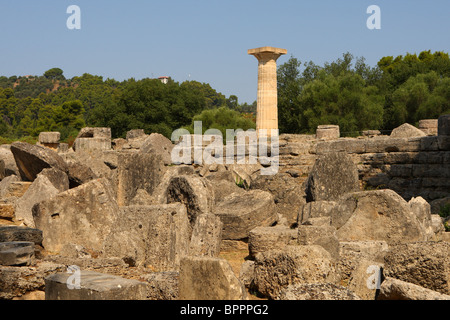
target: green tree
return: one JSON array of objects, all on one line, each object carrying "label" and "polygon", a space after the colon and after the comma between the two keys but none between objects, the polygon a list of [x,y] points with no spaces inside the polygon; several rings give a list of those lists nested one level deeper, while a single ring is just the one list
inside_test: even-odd
[{"label": "green tree", "polygon": [[44,73],[44,77],[51,80],[64,80],[65,78],[63,75],[63,70],[59,68],[53,68],[48,70]]}]

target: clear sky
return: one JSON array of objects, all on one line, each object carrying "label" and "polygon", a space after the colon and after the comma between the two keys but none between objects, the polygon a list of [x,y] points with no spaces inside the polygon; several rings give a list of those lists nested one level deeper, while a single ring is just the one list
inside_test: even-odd
[{"label": "clear sky", "polygon": [[[335,60],[348,51],[356,57],[364,56],[369,64],[374,66],[381,57],[420,52],[426,50],[450,52],[450,0],[340,0],[317,0],[313,1],[289,0],[156,0],[0,0],[0,75],[41,75],[52,67],[62,68],[67,78],[89,73],[121,81],[132,77],[139,79],[149,77],[170,76],[176,81],[195,80],[208,83],[215,89],[227,96],[234,94],[238,96],[240,102],[252,102],[256,99],[257,77],[257,59],[247,55],[247,49],[265,46],[272,46],[288,49],[288,55],[280,58],[279,64],[286,62],[291,55],[304,62],[311,60],[317,64]],[[69,30],[65,24],[69,16],[66,12],[68,5],[78,5],[81,10],[81,30]],[[365,24],[370,15],[366,12],[369,5],[378,5],[381,10],[381,30],[369,30]]]}]

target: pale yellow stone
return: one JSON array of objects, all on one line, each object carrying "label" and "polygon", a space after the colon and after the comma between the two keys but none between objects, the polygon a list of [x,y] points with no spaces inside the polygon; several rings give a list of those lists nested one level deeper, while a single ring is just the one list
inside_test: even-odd
[{"label": "pale yellow stone", "polygon": [[257,103],[257,119],[256,128],[257,132],[262,129],[266,129],[269,136],[271,129],[278,130],[278,111],[277,88],[277,69],[276,60],[282,55],[287,54],[287,50],[283,49],[265,46],[265,47],[247,50],[249,55],[253,55],[257,58],[259,63],[258,70],[258,80]]}]

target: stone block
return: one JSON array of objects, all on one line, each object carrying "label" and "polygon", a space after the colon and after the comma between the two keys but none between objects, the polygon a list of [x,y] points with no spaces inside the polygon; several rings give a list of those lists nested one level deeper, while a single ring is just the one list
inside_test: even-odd
[{"label": "stone block", "polygon": [[0,219],[13,220],[15,217],[15,209],[13,204],[0,204]]},{"label": "stone block", "polygon": [[443,115],[438,118],[438,135],[441,136],[450,136],[450,115]]},{"label": "stone block", "polygon": [[105,241],[103,251],[106,257],[118,257],[125,261],[132,266],[141,266],[145,265],[152,266],[155,270],[162,271],[177,270],[182,256],[187,254],[189,249],[190,233],[190,227],[185,206],[180,203],[144,206],[131,206],[121,207],[117,221]]},{"label": "stone block", "polygon": [[339,126],[335,125],[320,125],[317,127],[316,134],[316,138],[320,140],[320,139],[329,140],[338,139],[340,136],[340,131]]},{"label": "stone block", "polygon": [[220,251],[223,224],[220,219],[220,218],[215,215],[211,214],[203,214],[198,216],[193,229],[189,247],[189,255],[194,256],[199,256],[216,257],[219,255]]},{"label": "stone block", "polygon": [[166,169],[159,155],[148,153],[120,153],[118,159],[118,167],[117,171],[118,177],[117,201],[120,206],[125,206],[129,204],[132,199],[136,196],[138,190],[141,189],[145,190],[148,194],[152,195],[154,191],[161,181]]},{"label": "stone block", "polygon": [[358,171],[353,159],[347,154],[342,152],[320,155],[317,159],[313,168],[308,177],[306,188],[306,198],[307,202],[322,200],[332,201],[338,198],[345,193],[357,191],[360,189]]},{"label": "stone block", "polygon": [[297,242],[298,233],[296,229],[291,229],[288,227],[278,226],[273,227],[259,227],[252,229],[249,233],[248,246],[250,256],[255,257],[258,253],[270,250],[277,249],[283,250],[287,245],[294,244]]},{"label": "stone block", "polygon": [[22,142],[15,142],[11,145],[11,149],[21,176],[23,181],[34,181],[39,173],[46,168],[54,168],[67,173],[67,165],[58,153],[48,148],[43,147]]},{"label": "stone block", "polygon": [[181,261],[179,280],[179,300],[247,300],[247,294],[244,286],[235,275],[231,267],[227,261],[219,258],[201,257],[184,257]]},{"label": "stone block", "polygon": [[384,280],[381,284],[380,288],[380,292],[376,300],[414,300],[418,301],[433,300],[450,300],[450,295],[443,294],[420,286],[410,283],[389,277]]},{"label": "stone block", "polygon": [[331,257],[334,259],[339,259],[340,250],[340,246],[338,238],[336,236],[336,228],[329,226],[322,226],[300,225],[298,228],[298,245],[318,245],[322,247],[329,252]]},{"label": "stone block", "polygon": [[425,119],[419,121],[419,129],[423,131],[426,135],[432,136],[436,136],[438,133],[438,119]]},{"label": "stone block", "polygon": [[143,275],[140,279],[145,281],[147,285],[147,300],[162,300],[166,301],[173,300],[178,300],[179,294],[179,272],[175,272],[155,272]]},{"label": "stone block", "polygon": [[320,300],[324,301],[337,300],[341,301],[344,300],[362,300],[359,296],[347,288],[331,283],[320,283],[316,284],[296,284],[290,285],[279,292],[275,300]]},{"label": "stone block", "polygon": [[59,144],[60,140],[60,132],[41,132],[38,139],[39,143],[44,145],[49,144]]},{"label": "stone block", "polygon": [[271,250],[260,253],[255,257],[254,272],[254,281],[255,289],[268,298],[274,299],[282,289],[292,284],[323,283],[337,283],[335,266],[329,253],[320,246],[316,245],[300,246],[295,246],[288,246],[282,250]]},{"label": "stone block", "polygon": [[392,138],[404,138],[419,137],[423,137],[427,135],[421,130],[407,123],[404,124],[398,127],[393,130],[390,136]]},{"label": "stone block", "polygon": [[244,193],[234,193],[226,197],[214,207],[214,214],[220,217],[224,227],[222,237],[227,240],[240,240],[248,238],[250,231],[255,228],[261,226],[265,227],[273,225],[277,220],[276,208],[273,197],[269,192],[258,190],[252,190]]},{"label": "stone block", "polygon": [[112,192],[111,187],[108,181],[104,179],[97,179],[70,190],[58,194],[50,199],[37,203],[32,209],[34,221],[37,228],[43,231],[43,245],[46,250],[57,253],[66,243],[75,243],[83,246],[87,249],[96,252],[101,252],[103,247],[103,243],[114,225],[115,225],[119,210]]},{"label": "stone block", "polygon": [[450,243],[446,242],[416,242],[400,244],[390,247],[389,251],[384,258],[384,276],[390,277],[417,285],[432,290],[437,291],[443,294],[450,294]]},{"label": "stone block", "polygon": [[121,277],[90,271],[81,270],[79,274],[80,278],[79,284],[79,288],[76,287],[77,284],[74,278],[78,274],[63,273],[59,273],[48,276],[45,280],[45,299],[48,300],[146,300],[147,294],[146,283],[136,280],[126,279]]},{"label": "stone block", "polygon": [[33,242],[0,242],[0,265],[9,266],[14,266],[29,265],[33,263],[34,257],[35,246]]},{"label": "stone block", "polygon": [[20,226],[0,226],[0,242],[32,242],[35,244],[41,245],[43,240],[43,233],[41,230]]}]

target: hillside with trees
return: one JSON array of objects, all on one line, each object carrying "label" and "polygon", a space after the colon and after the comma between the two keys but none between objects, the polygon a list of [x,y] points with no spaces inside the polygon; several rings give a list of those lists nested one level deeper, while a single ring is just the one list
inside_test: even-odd
[{"label": "hillside with trees", "polygon": [[331,124],[340,125],[342,134],[350,136],[360,134],[362,130],[381,129],[387,132],[406,122],[415,125],[422,119],[435,119],[443,114],[450,113],[450,61],[448,53],[440,52],[423,51],[419,55],[415,54],[393,57],[383,57],[375,67],[368,66],[363,58],[355,58],[348,52],[334,62],[319,66],[311,62],[302,63],[294,57],[278,68],[279,121],[280,132],[289,133],[313,133],[319,124]]},{"label": "hillside with trees", "polygon": [[[236,95],[225,96],[207,84],[194,81],[177,82],[171,79],[166,85],[157,79],[150,79],[118,81],[88,74],[67,79],[61,68],[52,68],[40,76],[0,76],[0,133],[1,141],[25,140],[34,141],[41,131],[60,131],[62,140],[71,142],[83,126],[111,127],[113,138],[124,137],[127,131],[139,128],[148,133],[157,132],[169,137],[174,130],[183,127],[192,131],[194,121],[202,121],[204,131],[210,128],[220,129],[225,135],[225,129],[246,129],[255,128],[256,102],[240,104]],[[354,58],[349,52],[334,61],[320,66],[311,61],[303,63],[293,56],[278,68],[278,95],[279,125],[281,133],[314,133],[319,124],[338,124],[344,136],[357,136],[364,130],[381,129],[387,132],[406,122],[415,125],[422,119],[436,118],[443,114],[450,113],[450,59],[448,53],[424,51],[419,54],[408,54],[396,57],[390,56],[381,58],[375,67],[368,66],[363,57]]]}]

